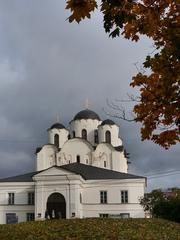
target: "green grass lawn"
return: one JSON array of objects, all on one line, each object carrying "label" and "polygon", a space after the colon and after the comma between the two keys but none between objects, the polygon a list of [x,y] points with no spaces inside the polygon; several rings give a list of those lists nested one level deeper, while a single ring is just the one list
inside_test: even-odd
[{"label": "green grass lawn", "polygon": [[114,219],[74,219],[72,220],[51,220],[45,221],[29,222],[12,225],[0,225],[0,240],[64,240],[71,239],[76,240],[87,239],[95,239],[100,240],[104,239],[113,240],[115,239],[124,240],[173,240],[180,239],[180,224],[172,222],[159,219],[120,219],[122,220]]}]

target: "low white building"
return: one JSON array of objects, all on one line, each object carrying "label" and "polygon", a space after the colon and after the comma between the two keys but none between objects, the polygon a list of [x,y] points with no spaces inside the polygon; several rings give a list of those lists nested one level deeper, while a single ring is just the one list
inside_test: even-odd
[{"label": "low white building", "polygon": [[114,217],[118,218],[129,217],[144,217],[144,212],[139,203],[139,198],[143,196],[146,183],[146,178],[128,174],[128,163],[123,146],[122,141],[119,137],[119,128],[113,121],[109,119],[102,121],[96,113],[88,109],[78,113],[70,123],[69,129],[66,129],[63,124],[57,123],[53,124],[48,130],[49,143],[36,150],[36,171],[34,172],[4,179],[0,179],[0,223],[9,223],[25,221],[36,219],[55,218],[64,218],[109,217]]}]

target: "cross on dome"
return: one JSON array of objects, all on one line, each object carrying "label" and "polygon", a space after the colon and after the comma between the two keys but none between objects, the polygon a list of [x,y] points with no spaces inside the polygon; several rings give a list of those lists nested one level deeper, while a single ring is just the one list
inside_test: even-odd
[{"label": "cross on dome", "polygon": [[60,122],[60,118],[58,113],[56,116],[56,122]]},{"label": "cross on dome", "polygon": [[86,98],[85,103],[85,107],[86,109],[90,109],[90,105],[91,105],[89,100],[90,99]]}]

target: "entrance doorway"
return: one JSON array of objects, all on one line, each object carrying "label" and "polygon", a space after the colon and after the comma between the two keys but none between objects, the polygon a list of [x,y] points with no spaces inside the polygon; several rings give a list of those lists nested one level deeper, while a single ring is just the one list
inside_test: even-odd
[{"label": "entrance doorway", "polygon": [[48,198],[47,203],[47,217],[48,215],[50,219],[57,219],[66,218],[66,203],[65,199],[63,195],[59,193],[55,193],[51,194]]}]

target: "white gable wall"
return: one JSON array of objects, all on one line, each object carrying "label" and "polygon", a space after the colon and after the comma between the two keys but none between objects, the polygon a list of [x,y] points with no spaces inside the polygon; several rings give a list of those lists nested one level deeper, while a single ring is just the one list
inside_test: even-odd
[{"label": "white gable wall", "polygon": [[63,195],[66,201],[66,216],[67,218],[71,218],[72,213],[75,213],[77,217],[79,215],[78,211],[79,207],[79,201],[77,200],[78,196],[78,192],[83,181],[84,181],[81,176],[72,173],[65,170],[59,169],[55,167],[52,168],[47,170],[34,176],[34,179],[37,183],[35,188],[36,198],[36,202],[35,215],[38,220],[38,215],[41,215],[41,218],[44,218],[47,205],[46,206],[47,202],[49,196],[55,192],[60,193]]},{"label": "white gable wall", "polygon": [[112,169],[112,151],[114,151],[114,149],[110,144],[104,143],[102,143],[97,146],[95,151],[94,152],[93,156],[92,165],[95,166],[103,168]]},{"label": "white gable wall", "polygon": [[66,142],[59,153],[57,155],[57,165],[61,165],[70,163],[77,162],[77,157],[79,154],[80,158],[80,162],[84,164],[89,164],[91,161],[91,153],[93,150],[92,146],[86,141],[82,139],[77,138],[73,138]]}]

